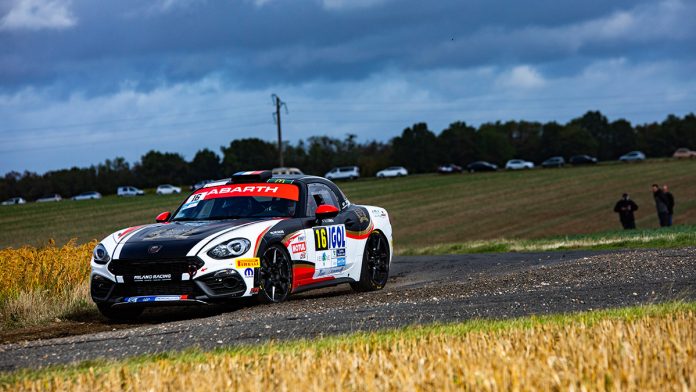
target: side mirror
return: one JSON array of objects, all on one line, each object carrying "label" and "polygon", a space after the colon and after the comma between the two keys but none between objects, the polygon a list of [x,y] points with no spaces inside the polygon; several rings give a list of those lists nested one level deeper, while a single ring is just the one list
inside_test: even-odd
[{"label": "side mirror", "polygon": [[337,216],[339,212],[339,209],[334,206],[330,205],[320,205],[315,211],[315,215],[318,220],[321,220],[329,218],[333,218]]},{"label": "side mirror", "polygon": [[167,211],[168,212],[163,212],[158,215],[157,216],[155,220],[159,223],[167,222],[169,219],[171,215],[171,213]]}]

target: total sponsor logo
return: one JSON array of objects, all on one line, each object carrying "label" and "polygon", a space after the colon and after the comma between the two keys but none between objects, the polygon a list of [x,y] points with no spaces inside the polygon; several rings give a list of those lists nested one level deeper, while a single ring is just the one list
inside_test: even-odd
[{"label": "total sponsor logo", "polygon": [[306,252],[306,242],[300,242],[291,245],[291,249],[293,254],[297,253]]}]

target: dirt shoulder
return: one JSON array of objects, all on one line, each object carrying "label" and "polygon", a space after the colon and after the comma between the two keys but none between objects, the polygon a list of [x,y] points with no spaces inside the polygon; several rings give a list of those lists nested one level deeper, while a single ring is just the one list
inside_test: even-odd
[{"label": "dirt shoulder", "polygon": [[101,358],[122,358],[134,355],[192,348],[209,349],[231,345],[254,344],[262,341],[305,338],[358,331],[368,331],[435,322],[453,322],[476,318],[504,318],[535,314],[557,313],[626,306],[696,298],[696,248],[607,252],[577,252],[520,253],[410,257],[400,257],[394,260],[389,285],[380,292],[358,294],[343,286],[299,295],[287,303],[263,306],[242,305],[228,308],[161,309],[146,313],[139,325],[113,325],[99,320],[87,322],[73,331],[57,328],[54,333],[75,333],[75,336],[57,337],[46,331],[27,331],[22,341],[0,346],[0,370],[10,370],[28,366],[40,366]]}]

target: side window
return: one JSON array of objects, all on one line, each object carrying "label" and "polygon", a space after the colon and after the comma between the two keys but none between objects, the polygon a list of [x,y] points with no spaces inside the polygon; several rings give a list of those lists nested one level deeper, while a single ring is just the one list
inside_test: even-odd
[{"label": "side window", "polygon": [[328,186],[320,183],[312,183],[308,185],[307,216],[314,216],[314,212],[319,205],[332,205],[339,209],[342,209],[338,202],[338,198]]}]

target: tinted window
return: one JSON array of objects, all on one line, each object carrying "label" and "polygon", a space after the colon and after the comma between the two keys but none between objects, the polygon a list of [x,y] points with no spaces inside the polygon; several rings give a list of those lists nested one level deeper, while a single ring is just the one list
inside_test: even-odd
[{"label": "tinted window", "polygon": [[314,216],[314,213],[317,207],[321,205],[331,205],[341,210],[336,194],[326,185],[319,183],[312,183],[308,185],[307,212],[307,216]]}]

